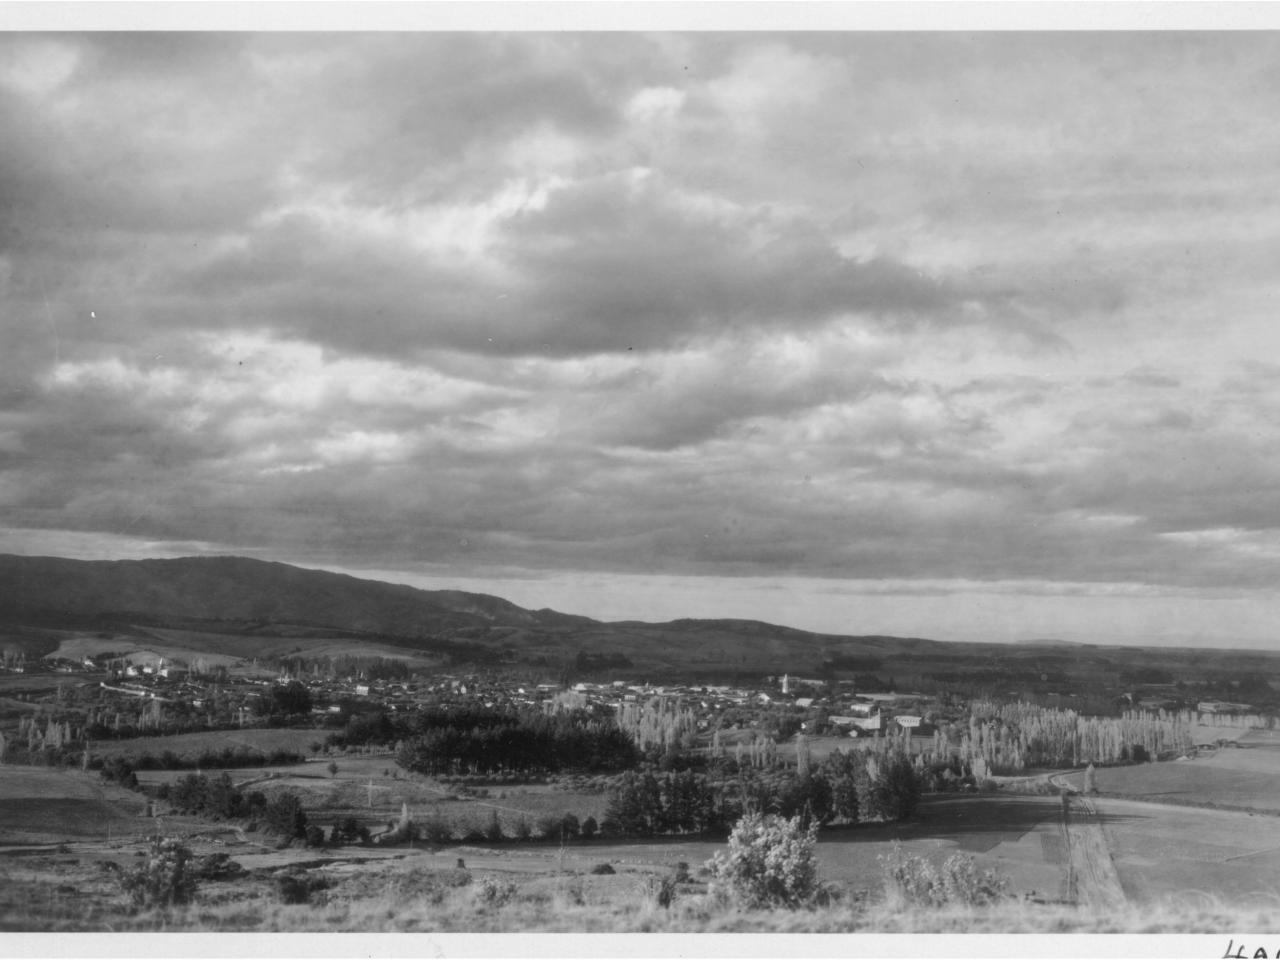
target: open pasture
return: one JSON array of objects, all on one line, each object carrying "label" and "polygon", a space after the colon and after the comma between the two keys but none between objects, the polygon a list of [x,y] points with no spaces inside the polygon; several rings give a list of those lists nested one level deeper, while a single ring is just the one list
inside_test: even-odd
[{"label": "open pasture", "polygon": [[[305,767],[282,771],[280,776],[251,787],[268,791],[291,790],[299,794],[312,820],[325,825],[350,815],[372,827],[398,818],[405,804],[416,822],[437,821],[459,838],[473,831],[483,832],[495,815],[506,836],[514,837],[521,820],[535,830],[543,818],[560,818],[570,812],[581,820],[591,817],[602,820],[608,800],[603,794],[556,790],[541,784],[495,785],[480,791],[480,795],[425,777],[405,775],[390,757],[378,758],[338,758],[338,774],[329,776],[325,765],[308,763]],[[245,777],[252,777],[254,771],[244,770]]]},{"label": "open pasture", "polygon": [[441,662],[418,651],[357,636],[295,636],[224,634],[164,628],[147,628],[150,634],[188,652],[185,656],[202,655],[208,657],[208,652],[216,652],[237,659],[295,656],[311,658],[333,656],[379,657],[402,660],[414,667],[428,667]]},{"label": "open pasture", "polygon": [[1175,899],[1192,904],[1215,896],[1239,904],[1269,904],[1280,909],[1280,834],[1272,817],[1241,812],[1196,808],[1186,808],[1101,797],[1094,802],[1104,817],[1104,828],[1119,877],[1129,899],[1140,904]]},{"label": "open pasture", "polygon": [[1236,742],[1242,744],[1250,743],[1254,744],[1267,743],[1280,747],[1280,730],[1257,729],[1248,727],[1216,726],[1204,724],[1193,724],[1190,728],[1193,742],[1199,746],[1211,746],[1220,741]]},{"label": "open pasture", "polygon": [[77,684],[91,681],[96,685],[103,675],[81,674],[70,675],[55,673],[0,673],[0,696],[12,696],[18,693],[42,695],[54,692],[61,686],[68,688]]},{"label": "open pasture", "polygon": [[119,654],[126,657],[132,654],[147,654],[170,661],[187,662],[199,654],[209,666],[229,666],[240,658],[217,654],[216,649],[204,652],[158,638],[126,636],[102,636],[98,634],[87,633],[70,635],[61,639],[56,649],[45,655],[49,658],[59,658],[79,661],[87,657],[96,657],[105,654]]},{"label": "open pasture", "polygon": [[[979,870],[995,869],[1009,878],[1014,892],[1035,892],[1050,899],[1058,898],[1065,871],[1064,848],[1044,839],[1060,837],[1058,801],[1052,798],[1000,798],[994,797],[932,798],[921,806],[918,817],[906,823],[836,828],[821,832],[817,848],[821,879],[874,897],[882,890],[883,867],[880,858],[889,854],[893,841],[899,841],[908,854],[924,856],[938,864],[956,852],[973,856]],[[574,856],[589,850],[599,860],[636,866],[671,867],[682,860],[695,869],[724,848],[724,843],[705,839],[663,838],[619,843],[605,841],[569,848]]]},{"label": "open pasture", "polygon": [[0,844],[105,838],[143,830],[147,822],[140,818],[146,807],[145,799],[101,780],[97,775],[52,768],[0,765]]},{"label": "open pasture", "polygon": [[[1221,749],[1210,755],[1191,759],[1096,769],[1096,781],[1100,792],[1142,799],[1192,805],[1213,805],[1280,812],[1280,750],[1264,746]],[[1083,773],[1076,773],[1062,779],[1078,790],[1083,789]]]},{"label": "open pasture", "polygon": [[353,656],[400,660],[414,668],[428,668],[439,664],[441,660],[410,649],[357,637],[329,636],[291,636],[223,634],[162,628],[140,628],[138,636],[105,636],[89,633],[63,635],[44,656],[77,660],[109,653],[126,655],[144,653],[189,665],[198,658],[208,667],[242,667],[244,661],[260,658],[299,656],[309,658]]}]

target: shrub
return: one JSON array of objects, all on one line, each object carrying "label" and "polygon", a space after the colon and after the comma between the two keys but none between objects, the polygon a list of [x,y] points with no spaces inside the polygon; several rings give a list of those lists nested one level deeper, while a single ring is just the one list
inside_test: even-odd
[{"label": "shrub", "polygon": [[152,837],[150,854],[145,863],[121,875],[120,882],[122,890],[130,896],[135,905],[142,907],[165,906],[189,902],[195,892],[196,882],[190,866],[192,853],[177,838]]},{"label": "shrub", "polygon": [[369,842],[370,836],[368,828],[359,823],[355,817],[349,816],[334,824],[331,833],[331,842],[335,844],[352,843],[356,842],[365,843]]},{"label": "shrub", "polygon": [[599,831],[599,825],[594,817],[589,816],[580,824],[580,835],[585,840],[590,840],[594,838]]},{"label": "shrub", "polygon": [[436,846],[445,845],[453,841],[452,831],[446,821],[437,814],[432,814],[420,827],[419,836],[428,843]]},{"label": "shrub", "polygon": [[649,894],[657,905],[664,909],[670,908],[677,895],[677,883],[675,877],[671,875],[657,877],[650,877],[648,885]]},{"label": "shrub", "polygon": [[713,888],[717,894],[748,908],[781,906],[793,909],[813,903],[820,893],[814,848],[816,843],[817,824],[803,828],[799,817],[786,820],[770,815],[751,813],[737,821],[729,838],[727,851],[716,854],[707,864],[713,875]]},{"label": "shrub", "polygon": [[614,875],[617,871],[608,863],[601,863],[596,865],[591,869],[590,873],[594,875]]},{"label": "shrub", "polygon": [[307,819],[300,800],[295,793],[281,793],[266,803],[263,813],[263,818],[268,828],[285,838],[305,838],[307,834]]},{"label": "shrub", "polygon": [[201,881],[224,881],[237,879],[244,876],[246,872],[242,865],[231,859],[229,854],[220,852],[193,859],[190,871],[191,875]]},{"label": "shrub", "polygon": [[485,876],[474,889],[477,901],[483,906],[500,907],[507,903],[516,894],[516,884],[511,881],[501,881]]},{"label": "shrub", "polygon": [[879,857],[884,873],[886,899],[891,907],[916,906],[934,907],[950,904],[985,905],[1007,897],[1007,879],[992,871],[978,873],[972,857],[960,854],[949,856],[938,869],[927,858],[905,854],[900,842],[894,841],[889,854]]},{"label": "shrub", "polygon": [[328,881],[321,877],[312,876],[282,875],[277,878],[277,890],[282,902],[286,904],[305,904],[310,902],[313,894],[326,889],[329,885]]}]

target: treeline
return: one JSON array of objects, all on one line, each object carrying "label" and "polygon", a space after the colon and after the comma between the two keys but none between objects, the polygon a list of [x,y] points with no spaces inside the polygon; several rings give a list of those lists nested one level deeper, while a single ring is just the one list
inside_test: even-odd
[{"label": "treeline", "polygon": [[931,741],[923,745],[903,735],[886,736],[883,742],[904,744],[920,761],[921,769],[936,770],[949,765],[981,779],[990,774],[1017,774],[1033,767],[1062,768],[1084,765],[1138,762],[1185,753],[1194,747],[1189,724],[1176,717],[1126,712],[1122,717],[1083,717],[1074,710],[1046,707],[1023,701],[1009,703],[977,699],[970,704],[968,720],[938,726]]},{"label": "treeline", "polygon": [[318,827],[309,829],[305,811],[297,795],[285,791],[269,798],[260,791],[245,792],[234,785],[226,772],[212,778],[199,774],[190,774],[169,783],[161,784],[157,792],[158,799],[168,802],[175,811],[215,820],[249,820],[254,824],[259,824],[283,838],[324,841]]},{"label": "treeline", "polygon": [[454,706],[436,705],[408,713],[391,714],[384,710],[375,710],[352,714],[346,721],[342,729],[328,735],[325,741],[326,746],[341,749],[355,746],[390,745],[430,734],[443,729],[460,730],[486,729],[515,726],[521,722],[518,712],[468,705]]},{"label": "treeline", "polygon": [[592,654],[579,650],[573,662],[573,669],[575,673],[585,675],[607,670],[624,669],[632,667],[633,663],[626,655],[619,652]]},{"label": "treeline", "polygon": [[288,656],[263,659],[263,665],[277,667],[281,674],[297,680],[352,678],[370,681],[403,681],[413,679],[417,669],[403,659],[374,656],[343,655],[321,657]]},{"label": "treeline", "polygon": [[[179,755],[168,749],[157,755],[146,752],[128,759],[133,770],[185,770],[226,769],[297,764],[305,762],[305,756],[282,748],[267,752],[241,746],[234,749],[229,747],[218,751],[207,749],[195,755]],[[89,769],[101,768],[104,761],[99,757],[90,757]]]},{"label": "treeline", "polygon": [[446,725],[435,727],[401,742],[396,751],[396,762],[407,770],[430,775],[523,775],[560,772],[565,770],[614,771],[634,766],[641,756],[632,739],[609,718],[599,718],[582,710],[551,715],[528,712],[484,716],[484,722],[467,727],[465,715],[445,715]]},{"label": "treeline", "polygon": [[871,655],[844,653],[833,653],[820,663],[819,672],[827,673],[832,671],[873,672],[880,670],[883,666],[883,659]]},{"label": "treeline", "polygon": [[[263,829],[287,841],[303,841],[309,846],[321,846],[327,842],[321,827],[309,823],[300,798],[294,793],[285,791],[268,796],[261,791],[246,792],[234,784],[229,774],[224,772],[214,777],[193,773],[169,783],[161,783],[155,790],[155,799],[167,803],[174,812],[214,820],[247,820],[247,830],[254,831]],[[133,791],[144,792],[136,777],[136,768],[127,757],[115,756],[106,759],[99,768],[101,777]],[[370,841],[369,831],[350,816],[333,825],[328,843],[335,844]]]},{"label": "treeline", "polygon": [[733,760],[716,764],[705,773],[688,770],[678,772],[630,771],[618,777],[609,792],[608,807],[600,828],[606,836],[638,836],[723,833],[747,813],[769,813],[823,825],[834,822],[851,824],[870,819],[901,820],[915,812],[925,785],[915,762],[901,751],[881,759],[858,751],[836,751],[815,768],[802,761],[795,767],[777,765],[764,769],[738,766]]}]

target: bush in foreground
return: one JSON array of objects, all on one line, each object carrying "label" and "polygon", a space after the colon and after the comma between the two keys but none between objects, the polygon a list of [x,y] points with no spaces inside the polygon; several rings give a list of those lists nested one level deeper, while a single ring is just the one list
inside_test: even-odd
[{"label": "bush in foreground", "polygon": [[130,896],[136,907],[168,906],[190,902],[196,888],[195,876],[189,865],[192,858],[191,851],[177,839],[157,836],[151,840],[151,851],[145,863],[121,875],[120,880],[121,889]]},{"label": "bush in foreground", "polygon": [[947,858],[938,869],[925,857],[907,855],[900,842],[894,841],[889,854],[879,857],[884,873],[886,904],[892,908],[919,907],[937,907],[949,905],[982,906],[1007,898],[1007,879],[990,870],[979,873],[972,857],[957,853]]},{"label": "bush in foreground", "polygon": [[775,816],[752,813],[737,821],[729,838],[727,851],[716,854],[706,865],[713,875],[712,887],[719,896],[744,907],[755,908],[780,906],[792,909],[814,904],[822,891],[817,878],[815,851],[817,826],[802,827],[800,817],[785,820]]}]

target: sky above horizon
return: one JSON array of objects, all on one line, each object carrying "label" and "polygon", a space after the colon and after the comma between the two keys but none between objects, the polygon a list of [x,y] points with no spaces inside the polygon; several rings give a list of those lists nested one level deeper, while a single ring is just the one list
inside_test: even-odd
[{"label": "sky above horizon", "polygon": [[1280,35],[1273,33],[533,33],[0,34],[0,552],[103,558],[235,553],[437,587],[452,586],[607,619],[743,616],[835,633],[902,633],[940,638],[1269,645],[1280,613],[1280,148]]}]

